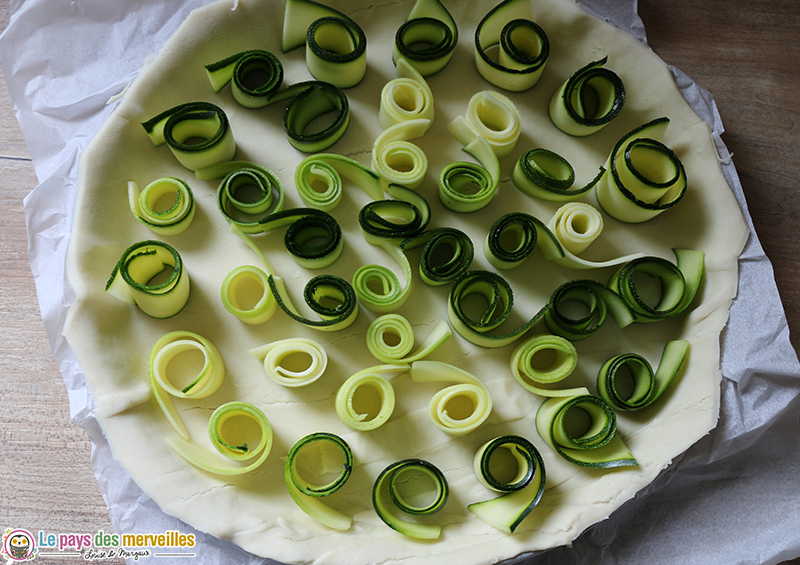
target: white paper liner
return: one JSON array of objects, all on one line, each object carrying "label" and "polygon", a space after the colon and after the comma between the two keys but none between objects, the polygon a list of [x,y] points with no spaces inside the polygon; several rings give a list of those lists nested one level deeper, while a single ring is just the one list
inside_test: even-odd
[{"label": "white paper liner", "polygon": [[[682,72],[672,67],[674,78],[696,113],[711,124],[724,173],[743,210],[752,234],[740,259],[739,294],[732,304],[729,323],[722,335],[722,400],[718,427],[691,448],[663,474],[608,519],[587,530],[573,545],[510,560],[531,565],[600,563],[692,563],[696,564],[775,563],[800,555],[800,506],[795,493],[800,492],[800,430],[798,426],[800,371],[770,264],[755,234],[732,158],[720,137],[724,129],[712,97]],[[105,103],[134,78],[149,55],[168,39],[190,11],[209,0],[151,1],[119,3],[103,1],[11,0],[11,23],[0,38],[0,57],[15,110],[41,183],[24,201],[29,238],[29,256],[46,331],[68,391],[72,419],[86,430],[93,443],[92,465],[117,533],[145,533],[172,530],[196,534],[195,563],[234,564],[277,563],[251,555],[229,542],[201,533],[161,511],[137,486],[113,458],[93,413],[93,403],[81,371],[61,332],[72,294],[63,272],[77,181],[77,158],[113,108]],[[646,42],[644,27],[636,11],[636,0],[582,0],[583,7]]]}]

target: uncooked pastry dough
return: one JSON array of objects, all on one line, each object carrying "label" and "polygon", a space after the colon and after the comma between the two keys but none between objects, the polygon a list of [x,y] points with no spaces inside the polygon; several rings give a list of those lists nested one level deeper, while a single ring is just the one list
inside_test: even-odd
[{"label": "uncooked pastry dough", "polygon": [[[558,205],[533,200],[516,189],[510,179],[514,161],[524,150],[541,145],[563,156],[575,167],[578,187],[592,178],[620,136],[651,119],[665,115],[672,120],[664,140],[684,162],[691,187],[679,205],[646,224],[628,226],[606,217],[604,233],[583,256],[596,261],[639,251],[673,260],[672,247],[698,248],[706,252],[706,278],[692,310],[676,319],[621,329],[608,322],[597,335],[577,344],[579,367],[562,385],[594,387],[597,369],[609,356],[635,351],[655,363],[668,339],[689,339],[692,348],[685,368],[658,403],[638,413],[619,415],[619,432],[641,465],[607,472],[578,468],[560,459],[536,434],[533,421],[540,399],[522,389],[510,374],[509,360],[513,346],[484,351],[455,335],[430,358],[451,363],[483,379],[494,394],[495,409],[483,427],[465,437],[451,438],[428,421],[427,404],[438,385],[412,383],[407,373],[391,377],[398,397],[395,413],[385,426],[370,432],[354,432],[341,423],[334,410],[335,392],[349,375],[377,363],[365,346],[366,328],[377,315],[363,309],[350,329],[326,334],[301,326],[279,311],[266,325],[248,326],[224,310],[218,293],[226,273],[242,264],[258,264],[258,259],[227,227],[216,206],[216,182],[196,180],[164,147],[154,147],[139,123],[175,105],[196,100],[212,101],[226,110],[238,145],[237,158],[255,161],[277,172],[287,190],[288,207],[302,205],[292,185],[294,168],[304,156],[290,146],[282,130],[282,106],[250,111],[235,104],[228,89],[213,94],[202,66],[246,49],[262,48],[281,56],[288,84],[310,79],[301,50],[280,54],[283,1],[253,0],[220,0],[194,12],[145,67],[82,157],[74,224],[68,256],[68,276],[76,295],[64,331],[91,388],[98,417],[114,455],[136,482],[166,512],[256,554],[288,563],[364,564],[385,562],[425,564],[494,562],[523,552],[568,544],[586,528],[603,519],[655,478],[673,459],[716,425],[719,403],[719,339],[737,283],[737,258],[747,235],[741,212],[720,170],[708,128],[682,99],[664,62],[634,38],[583,11],[569,0],[532,0],[534,18],[551,38],[551,56],[540,82],[530,92],[508,93],[522,114],[522,134],[514,152],[501,160],[502,174],[498,197],[479,213],[458,215],[443,209],[436,195],[437,174],[448,162],[470,159],[446,128],[475,92],[493,88],[476,72],[471,43],[476,24],[495,1],[447,2],[460,30],[460,42],[447,68],[428,78],[437,111],[431,130],[416,141],[427,153],[431,166],[420,190],[433,206],[432,226],[454,226],[468,233],[478,249],[489,227],[505,212],[522,209],[547,222]],[[191,330],[211,340],[222,353],[227,371],[224,385],[208,399],[177,403],[194,440],[209,446],[205,425],[214,408],[231,400],[246,400],[264,409],[274,429],[275,443],[265,465],[245,476],[218,478],[191,466],[171,449],[165,438],[172,432],[150,391],[146,366],[149,350],[160,336],[175,330]],[[191,184],[199,206],[192,226],[183,234],[163,238],[180,251],[192,279],[192,295],[185,310],[169,320],[155,320],[102,291],[119,256],[130,244],[153,236],[128,210],[127,182],[143,185],[163,176],[181,177]],[[467,512],[467,504],[494,496],[474,477],[470,460],[478,447],[492,437],[513,432],[531,440],[544,455],[548,486],[540,504],[513,535],[502,534]],[[380,133],[378,106],[382,86],[397,75],[391,61],[394,33],[412,8],[413,0],[377,2],[329,0],[361,25],[368,37],[368,71],[364,82],[347,91],[353,113],[349,131],[331,150],[369,164],[372,142]],[[340,434],[353,448],[357,463],[349,482],[327,502],[355,519],[349,532],[334,532],[317,523],[295,506],[283,482],[283,460],[290,447],[302,436],[319,430]],[[431,519],[444,527],[439,541],[421,543],[387,528],[370,508],[372,482],[387,464],[408,457],[426,458],[445,472],[452,490],[450,502]],[[603,56],[624,81],[628,98],[621,115],[603,130],[588,138],[572,138],[558,131],[546,115],[551,93],[575,70]],[[330,361],[325,375],[311,387],[285,388],[266,378],[260,363],[247,350],[289,335],[314,339],[325,345]],[[536,251],[519,268],[504,273],[516,293],[515,313],[504,327],[511,331],[529,319],[562,281],[590,276],[606,282],[609,271],[570,271],[548,262]],[[354,216],[368,199],[353,185],[333,214],[342,224],[347,248],[329,271],[346,279],[365,261],[397,267],[383,251],[364,242]],[[445,314],[448,287],[431,288],[416,280],[412,298],[398,311],[413,323],[415,334],[422,340]],[[284,253],[281,232],[254,238],[299,303],[309,274]],[[492,268],[479,250],[472,268]],[[546,330],[537,325],[526,337]]]}]

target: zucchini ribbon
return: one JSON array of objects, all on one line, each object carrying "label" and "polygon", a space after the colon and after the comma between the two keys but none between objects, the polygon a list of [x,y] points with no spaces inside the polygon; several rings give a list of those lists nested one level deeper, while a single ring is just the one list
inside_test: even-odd
[{"label": "zucchini ribbon", "polygon": [[402,306],[410,293],[412,277],[411,265],[400,247],[401,242],[425,230],[430,218],[430,207],[422,195],[401,185],[389,184],[387,191],[393,200],[373,201],[362,208],[359,214],[359,223],[365,240],[371,244],[380,246],[395,259],[404,271],[406,282],[405,288],[401,287],[399,279],[392,270],[382,265],[373,264],[361,266],[353,276],[353,287],[358,298],[368,309],[380,313],[390,312]]},{"label": "zucchini ribbon", "polygon": [[407,364],[398,363],[377,366],[361,370],[354,374],[345,381],[339,389],[336,396],[335,407],[338,417],[349,427],[357,431],[367,431],[375,429],[383,425],[389,418],[393,412],[395,405],[395,393],[392,385],[383,373],[401,372],[409,369]]},{"label": "zucchini ribbon", "polygon": [[410,363],[422,359],[442,345],[451,335],[451,330],[446,320],[441,320],[421,345],[416,352],[410,355],[415,342],[413,329],[409,321],[404,317],[398,314],[386,314],[375,319],[368,327],[366,340],[369,351],[380,361],[387,363]]},{"label": "zucchini ribbon", "polygon": [[532,253],[539,243],[544,257],[550,260],[557,260],[565,257],[565,251],[555,236],[545,224],[537,218],[524,212],[511,212],[498,219],[491,227],[484,241],[484,255],[495,268],[502,270],[509,270],[517,267]]},{"label": "zucchini ribbon", "polygon": [[[273,431],[265,414],[256,406],[247,402],[233,401],[222,405],[213,412],[209,421],[209,437],[216,450],[227,459],[222,459],[195,442],[178,435],[172,435],[167,439],[175,451],[190,463],[210,473],[222,475],[238,475],[248,473],[261,465],[270,453],[273,441]],[[254,447],[241,439],[255,437]],[[257,427],[257,435],[253,435],[253,426]]]},{"label": "zucchini ribbon", "polygon": [[[237,401],[229,402],[218,407],[210,416],[208,432],[212,445],[227,459],[222,459],[192,440],[172,398],[197,399],[205,398],[217,391],[225,376],[225,366],[219,351],[208,339],[189,331],[173,331],[161,337],[151,349],[148,361],[148,374],[153,394],[167,419],[176,432],[166,439],[176,452],[193,465],[210,473],[222,475],[238,475],[248,473],[262,464],[266,459],[271,449],[273,438],[272,429],[267,418],[261,410],[253,404]],[[173,380],[177,366],[186,367],[193,364],[186,356],[198,351],[203,357],[203,365],[187,385],[177,385]],[[253,424],[258,428],[254,436]]]},{"label": "zucchini ribbon", "polygon": [[512,374],[519,384],[529,391],[540,396],[553,397],[571,396],[583,392],[589,392],[585,388],[575,389],[555,389],[549,386],[561,381],[570,375],[577,366],[577,352],[574,345],[563,337],[545,334],[532,337],[517,346],[512,353],[510,364]]},{"label": "zucchini ribbon", "polygon": [[[476,270],[466,272],[453,283],[448,300],[448,316],[455,331],[465,339],[478,346],[489,348],[498,348],[511,344],[519,338],[544,316],[548,309],[545,305],[526,323],[514,331],[503,334],[488,334],[503,323],[510,315],[514,302],[513,291],[507,280],[492,271]],[[463,305],[472,295],[479,295],[485,298],[487,307],[477,320],[464,311]]]},{"label": "zucchini ribbon", "polygon": [[219,92],[230,83],[233,97],[241,106],[252,109],[266,106],[272,101],[272,97],[279,91],[283,84],[284,70],[280,60],[272,53],[262,50],[248,50],[231,56],[214,63],[205,66],[206,72],[214,92]]},{"label": "zucchini ribbon", "polygon": [[[545,469],[543,460],[539,452],[531,442],[521,436],[506,435],[492,439],[481,446],[473,458],[473,465],[476,476],[483,485],[489,489],[503,494],[496,498],[467,505],[468,509],[480,519],[498,529],[512,534],[520,524],[530,513],[540,501],[545,489]],[[509,481],[499,480],[492,471],[491,463],[493,455],[501,448],[509,451],[516,463],[517,474]]]},{"label": "zucchini ribbon", "polygon": [[[314,153],[325,150],[339,141],[349,127],[350,119],[349,101],[343,91],[335,85],[321,81],[307,81],[292,85],[274,96],[272,101],[290,100],[284,112],[284,130],[291,145],[299,151],[306,153]],[[334,114],[330,124],[317,131],[307,131],[310,124],[325,114]]]},{"label": "zucchini ribbon", "polygon": [[[532,88],[540,78],[549,56],[550,48],[549,40],[544,30],[532,20],[530,4],[527,0],[504,0],[487,13],[476,28],[474,42],[476,68],[483,78],[499,88],[510,91],[521,92]],[[497,60],[491,57],[486,51],[495,46],[499,46]]]},{"label": "zucchini ribbon", "polygon": [[449,131],[464,145],[468,146],[477,137],[482,136],[486,139],[499,159],[512,152],[521,132],[521,124],[519,111],[509,98],[499,93],[486,90],[477,93],[470,98],[465,115],[456,117],[448,126]]},{"label": "zucchini ribbon", "polygon": [[432,229],[403,241],[400,245],[401,250],[405,250],[423,246],[419,261],[419,271],[420,277],[424,283],[430,286],[441,286],[453,281],[468,269],[474,257],[474,247],[468,235],[455,228],[440,227]]},{"label": "zucchini ribbon", "polygon": [[[614,291],[597,281],[580,279],[567,282],[558,287],[552,295],[544,316],[547,326],[552,333],[573,341],[581,340],[589,337],[595,333],[602,327],[610,313],[612,317],[620,328],[624,328],[635,321],[635,316],[623,299]],[[575,318],[567,306],[570,302],[583,304],[586,309],[586,313]]]},{"label": "zucchini ribbon", "polygon": [[[608,286],[624,300],[637,322],[653,322],[677,316],[686,310],[692,302],[698,291],[704,275],[704,252],[697,250],[673,249],[677,260],[677,265],[664,259],[655,257],[643,257],[633,260],[619,268],[612,276]],[[648,275],[659,281],[660,296],[654,304],[644,298],[642,290],[637,288],[637,272]]]},{"label": "zucchini ribbon", "polygon": [[600,180],[605,170],[602,166],[599,172],[588,184],[580,188],[573,189],[575,174],[573,167],[566,159],[550,150],[542,148],[534,148],[523,153],[515,165],[512,175],[513,184],[523,192],[531,196],[544,200],[558,202],[570,201],[579,198],[590,191]]},{"label": "zucchini ribbon", "polygon": [[588,394],[579,394],[574,396],[547,398],[540,406],[535,417],[536,427],[540,437],[562,457],[567,461],[579,466],[593,468],[609,468],[639,465],[616,431],[616,415],[610,405],[602,398]]},{"label": "zucchini ribbon", "polygon": [[389,81],[381,91],[379,114],[379,123],[385,129],[402,122],[417,119],[427,119],[432,122],[435,114],[433,96],[432,92],[424,78],[406,59],[401,59],[396,62],[398,77]]},{"label": "zucchini ribbon", "polygon": [[[196,209],[195,200],[190,186],[183,180],[171,177],[165,177],[153,181],[140,191],[136,182],[128,181],[129,206],[135,217],[155,233],[164,236],[178,235],[187,229],[193,220]],[[162,200],[171,200],[170,205],[164,209],[159,208]]]},{"label": "zucchini ribbon", "polygon": [[221,299],[226,310],[248,325],[258,325],[264,323],[272,317],[277,307],[277,302],[269,287],[269,276],[260,268],[249,265],[243,265],[232,270],[226,276],[221,287]]},{"label": "zucchini ribbon", "polygon": [[246,233],[261,233],[263,230],[259,220],[269,217],[283,210],[285,193],[280,179],[271,170],[251,162],[243,161],[233,161],[224,165],[200,170],[195,174],[202,179],[222,178],[217,191],[217,203],[219,211],[228,222],[233,224]]},{"label": "zucchini ribbon", "polygon": [[311,0],[287,0],[284,15],[281,47],[284,54],[305,44],[306,48],[306,65],[312,76],[318,80],[328,82],[340,88],[349,88],[360,83],[367,71],[367,38],[360,26],[349,17],[337,10]]},{"label": "zucchini ribbon", "polygon": [[383,195],[380,176],[371,170],[353,159],[336,154],[326,153],[308,156],[299,163],[295,170],[294,180],[299,195],[306,206],[324,211],[329,211],[335,208],[340,201],[343,194],[343,187],[342,176],[352,181],[358,186],[373,200],[379,200]]},{"label": "zucchini ribbon", "polygon": [[[649,362],[642,356],[632,353],[617,355],[605,362],[600,369],[597,380],[598,395],[619,410],[632,411],[644,408],[654,403],[667,388],[680,369],[689,350],[689,342],[685,340],[673,340],[666,343],[657,370],[654,372]],[[628,369],[623,372],[631,382],[626,386],[625,376],[618,383],[617,374],[623,368]]]},{"label": "zucchini ribbon", "polygon": [[439,181],[439,194],[440,200],[445,207],[453,211],[464,213],[477,211],[487,206],[495,198],[500,178],[500,165],[497,157],[486,138],[479,136],[462,149],[477,159],[480,165],[468,162],[457,162],[449,164],[441,171]]},{"label": "zucchini ribbon", "polygon": [[[443,473],[433,464],[425,460],[413,458],[404,460],[391,464],[382,471],[374,483],[372,498],[374,508],[382,521],[399,533],[418,539],[438,539],[441,533],[441,526],[403,520],[392,510],[396,510],[415,516],[425,516],[435,513],[443,508],[449,496],[449,485]],[[434,485],[434,494],[427,503],[418,503],[408,498],[416,498],[413,492],[407,493],[407,487],[403,488],[406,483],[417,484],[420,478],[425,478]]]},{"label": "zucchini ribbon", "polygon": [[[282,64],[272,53],[260,50],[250,50],[241,52],[206,66],[206,71],[214,92],[219,92],[230,83],[234,99],[244,107],[252,109],[261,108],[276,102],[288,101],[283,117],[284,129],[290,144],[301,152],[312,153],[324,150],[338,141],[348,129],[350,116],[348,99],[342,90],[332,81],[321,80],[300,82],[282,89],[284,74]],[[332,112],[336,113],[330,124],[318,131],[307,131],[309,124],[319,117]],[[254,85],[252,75],[262,75]]]},{"label": "zucchini ribbon", "polygon": [[[344,531],[349,529],[353,519],[325,505],[320,499],[336,492],[346,483],[350,476],[354,465],[354,458],[352,450],[345,440],[334,434],[326,432],[316,432],[303,437],[294,444],[287,455],[284,470],[285,483],[290,494],[297,505],[306,513],[321,523],[335,530]],[[303,452],[313,448],[313,446],[321,447],[320,444],[332,444],[341,456],[341,471],[339,475],[327,484],[317,484],[309,482],[300,471],[298,460]],[[320,475],[326,472],[328,464],[325,453],[318,453],[315,461]]]},{"label": "zucchini ribbon", "polygon": [[304,289],[303,296],[308,307],[319,316],[319,320],[307,318],[299,312],[292,302],[282,278],[276,275],[270,275],[269,280],[270,288],[282,310],[294,320],[308,327],[322,331],[337,331],[349,327],[355,320],[358,314],[358,305],[357,298],[350,284],[346,281],[334,275],[320,275],[309,280]]},{"label": "zucchini ribbon", "polygon": [[603,221],[602,216],[598,210],[589,204],[581,202],[571,202],[565,204],[558,209],[548,223],[548,228],[562,248],[564,256],[553,258],[555,262],[567,267],[575,269],[591,269],[608,267],[626,263],[644,256],[641,252],[618,257],[610,260],[596,262],[583,259],[578,256],[601,235],[603,227]]},{"label": "zucchini ribbon", "polygon": [[641,223],[653,218],[676,205],[683,197],[687,188],[687,178],[682,162],[672,150],[660,141],[669,123],[669,118],[659,118],[636,128],[620,139],[611,152],[605,166],[606,172],[600,180],[595,191],[598,202],[605,212],[619,221],[630,223]]},{"label": "zucchini ribbon", "polygon": [[309,72],[318,80],[330,83],[340,88],[348,88],[359,84],[365,75],[367,66],[366,53],[367,38],[361,27],[349,17],[339,11],[311,0],[286,0],[282,39],[282,49],[285,53],[306,44],[306,61]]},{"label": "zucchini ribbon", "polygon": [[297,337],[279,340],[247,351],[252,356],[263,361],[264,370],[268,377],[279,384],[291,388],[307,386],[320,378],[327,367],[328,358],[324,347],[316,341],[310,339]]},{"label": "zucchini ribbon", "polygon": [[[160,319],[169,318],[179,313],[187,304],[190,294],[190,280],[179,253],[171,246],[162,242],[151,240],[146,240],[131,245],[122,255],[115,267],[104,289],[117,298],[130,304],[136,304],[146,315]],[[161,273],[169,273],[165,280],[156,280],[166,276]]]},{"label": "zucchini ribbon", "polygon": [[156,147],[166,144],[182,166],[193,171],[232,160],[236,151],[236,145],[227,116],[221,108],[209,102],[189,102],[169,109],[141,124]]},{"label": "zucchini ribbon", "polygon": [[433,424],[446,433],[453,436],[462,436],[472,432],[482,425],[490,415],[493,405],[491,392],[482,380],[462,369],[443,362],[421,360],[411,364],[411,377],[413,382],[446,382],[453,383],[434,394],[429,403],[429,415]]},{"label": "zucchini ribbon", "polygon": [[602,67],[607,61],[607,56],[585,66],[574,73],[552,96],[549,107],[549,115],[554,125],[563,132],[575,136],[588,136],[600,130],[618,116],[624,105],[626,96],[623,82],[615,72]]},{"label": "zucchini ribbon", "polygon": [[389,184],[399,184],[411,189],[417,189],[423,182],[428,166],[428,160],[424,151],[418,146],[408,141],[422,136],[430,128],[431,120],[426,118],[418,118],[397,123],[384,130],[374,141],[372,151],[372,169],[379,174],[385,188]]},{"label": "zucchini ribbon", "polygon": [[430,76],[440,71],[447,65],[458,42],[458,31],[457,24],[443,4],[438,0],[417,0],[406,20],[396,32],[392,61],[399,67],[402,61],[406,61],[423,76]]},{"label": "zucchini ribbon", "polygon": [[[214,344],[207,339],[195,333],[183,330],[170,332],[161,337],[152,347],[148,361],[148,376],[153,394],[163,412],[174,429],[184,440],[189,440],[190,436],[173,402],[172,397],[187,399],[201,399],[209,396],[217,391],[225,377],[225,365],[220,353]],[[203,364],[195,374],[180,376],[189,382],[178,384],[173,381],[175,372],[180,373],[186,372],[186,367],[194,367],[192,359],[193,352],[203,356]],[[179,366],[185,370],[176,370]]]}]

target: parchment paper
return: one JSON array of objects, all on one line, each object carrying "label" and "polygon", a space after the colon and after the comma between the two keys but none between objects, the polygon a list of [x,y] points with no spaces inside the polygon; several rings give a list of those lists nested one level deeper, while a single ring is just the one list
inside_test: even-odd
[{"label": "parchment paper", "polygon": [[[609,563],[771,564],[800,555],[800,366],[788,336],[788,328],[771,267],[755,234],[732,158],[719,137],[724,130],[712,97],[679,70],[672,68],[675,79],[695,111],[712,125],[724,172],[751,226],[751,238],[740,259],[739,294],[732,305],[729,323],[722,336],[722,403],[718,428],[694,445],[660,477],[609,518],[586,531],[570,548],[562,547],[535,555],[523,555],[511,562],[531,565]],[[0,58],[8,87],[41,184],[25,198],[30,261],[48,337],[68,390],[72,420],[86,430],[93,443],[92,465],[117,533],[148,533],[176,530],[197,535],[194,563],[276,563],[250,555],[234,545],[199,532],[160,511],[114,460],[93,414],[93,404],[80,369],[62,335],[63,319],[73,297],[63,271],[76,186],[78,157],[114,106],[106,103],[133,79],[150,53],[156,52],[191,10],[209,0],[113,2],[106,0],[11,0],[11,23],[0,38]],[[583,0],[582,6],[646,42],[644,27],[636,12],[636,0]]]}]

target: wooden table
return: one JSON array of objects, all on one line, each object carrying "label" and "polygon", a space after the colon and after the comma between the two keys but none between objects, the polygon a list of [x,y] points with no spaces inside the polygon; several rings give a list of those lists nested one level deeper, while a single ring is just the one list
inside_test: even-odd
[{"label": "wooden table", "polygon": [[[800,2],[794,0],[639,0],[639,10],[648,32],[650,46],[664,59],[686,73],[714,95],[726,130],[723,139],[732,153],[759,237],[774,266],[777,284],[783,299],[795,350],[800,342],[800,254],[800,157],[795,128],[800,126],[800,47],[796,39],[800,26]],[[0,204],[4,213],[0,226],[0,368],[3,435],[0,452],[0,525],[56,532],[91,532],[112,530],[106,508],[90,466],[91,445],[83,430],[71,422],[66,391],[44,331],[27,255],[27,240],[22,200],[38,183],[4,83],[0,87]],[[4,30],[10,17],[8,0],[0,1],[0,24]]]}]

